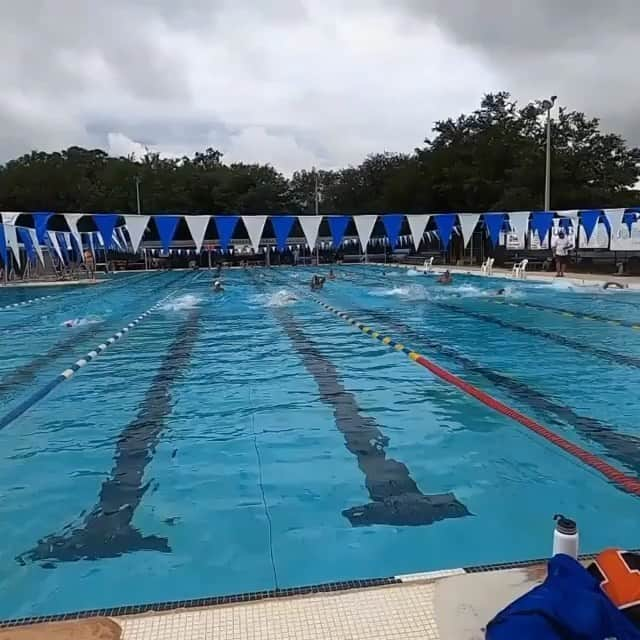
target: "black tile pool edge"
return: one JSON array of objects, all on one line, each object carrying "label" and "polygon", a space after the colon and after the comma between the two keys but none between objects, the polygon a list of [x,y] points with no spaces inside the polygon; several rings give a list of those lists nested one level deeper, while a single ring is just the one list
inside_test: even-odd
[{"label": "black tile pool edge", "polygon": [[[549,558],[542,558],[538,559],[482,565],[477,565],[463,568],[464,573],[477,573],[494,571],[525,567],[546,564],[549,560]],[[580,554],[578,558],[581,562],[592,560],[599,554],[595,553],[592,553],[590,554]],[[640,553],[640,549],[627,549],[626,551],[633,553]]]},{"label": "black tile pool edge", "polygon": [[319,593],[329,593],[361,588],[376,587],[394,584],[401,584],[402,580],[395,577],[338,582],[284,589],[249,592],[241,594],[176,601],[172,601],[81,611],[70,613],[12,619],[0,620],[0,628],[14,627],[47,622],[67,621],[100,616],[105,617],[116,617],[138,614],[155,611],[165,611],[179,609],[208,607],[231,604]]},{"label": "black tile pool edge", "polygon": [[[188,600],[160,602],[101,609],[87,610],[68,613],[0,620],[0,628],[14,627],[49,622],[76,620],[94,617],[116,617],[146,613],[193,608],[209,607],[319,593],[329,593],[349,590],[384,586],[403,583],[402,576],[336,582],[291,588],[250,592],[240,594],[202,598]],[[529,560],[464,567],[460,569],[466,573],[481,573],[546,564],[549,558]],[[585,561],[595,558],[597,554],[581,554],[578,559]],[[630,549],[631,552],[640,553],[640,549]],[[429,578],[429,572],[425,572],[425,579]],[[440,571],[433,571],[435,578]]]}]

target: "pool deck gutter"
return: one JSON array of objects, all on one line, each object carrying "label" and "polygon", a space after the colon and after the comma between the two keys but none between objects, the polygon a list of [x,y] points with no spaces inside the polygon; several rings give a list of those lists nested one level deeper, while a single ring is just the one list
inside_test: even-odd
[{"label": "pool deck gutter", "polygon": [[477,640],[484,638],[484,626],[499,610],[543,580],[546,574],[546,565],[536,563],[508,568],[467,571],[463,569],[397,576],[394,583],[381,586],[361,587],[343,583],[334,590],[219,604],[207,607],[178,606],[167,609],[164,602],[161,611],[153,610],[153,606],[143,613],[130,615],[108,615],[112,612],[97,612],[94,616],[0,628],[0,640],[60,640],[65,637],[80,640],[175,640],[238,640],[248,638],[275,640],[304,638],[310,640],[345,638],[351,639],[438,640],[442,639]]},{"label": "pool deck gutter", "polygon": [[98,285],[109,281],[109,278],[102,278],[93,280],[89,279],[83,280],[63,280],[47,281],[43,280],[39,281],[13,281],[6,284],[0,283],[0,291],[4,289],[33,288],[80,286],[89,286]]}]

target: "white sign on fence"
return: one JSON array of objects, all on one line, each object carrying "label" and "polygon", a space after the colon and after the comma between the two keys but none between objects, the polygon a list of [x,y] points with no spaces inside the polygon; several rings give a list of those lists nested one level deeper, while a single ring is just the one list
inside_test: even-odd
[{"label": "white sign on fence", "polygon": [[524,249],[524,243],[519,236],[519,234],[515,232],[507,232],[506,237],[506,248],[511,250],[516,249]]},{"label": "white sign on fence", "polygon": [[541,243],[537,232],[531,230],[529,233],[529,248],[532,250],[538,250],[542,249]]}]

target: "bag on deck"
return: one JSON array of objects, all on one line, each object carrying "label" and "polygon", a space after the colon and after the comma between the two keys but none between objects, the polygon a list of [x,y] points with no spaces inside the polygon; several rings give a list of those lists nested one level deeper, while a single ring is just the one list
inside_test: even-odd
[{"label": "bag on deck", "polygon": [[640,632],[616,607],[602,591],[598,583],[579,562],[566,555],[560,554],[553,557],[548,564],[548,576],[544,582],[506,607],[487,625],[486,640],[640,640]]}]

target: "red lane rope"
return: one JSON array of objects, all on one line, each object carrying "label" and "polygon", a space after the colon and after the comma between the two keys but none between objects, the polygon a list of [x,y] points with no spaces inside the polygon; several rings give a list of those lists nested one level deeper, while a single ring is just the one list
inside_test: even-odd
[{"label": "red lane rope", "polygon": [[514,420],[601,473],[610,480],[630,493],[640,496],[640,481],[620,471],[597,456],[548,429],[534,420],[514,409],[506,405],[484,392],[434,363],[419,355],[414,361],[419,364],[437,376],[460,389],[496,411]]},{"label": "red lane rope", "polygon": [[346,314],[311,296],[312,300],[335,315],[391,348],[404,352],[415,362],[443,380],[453,385],[465,393],[473,397],[490,408],[512,419],[600,473],[612,482],[629,493],[640,496],[640,480],[620,471],[596,455],[577,445],[543,426],[531,418],[508,406],[481,390],[431,361],[403,344],[398,344],[390,338],[385,338],[377,332],[372,332],[371,328],[352,318]]}]

